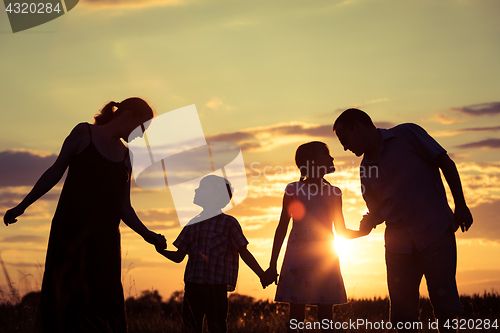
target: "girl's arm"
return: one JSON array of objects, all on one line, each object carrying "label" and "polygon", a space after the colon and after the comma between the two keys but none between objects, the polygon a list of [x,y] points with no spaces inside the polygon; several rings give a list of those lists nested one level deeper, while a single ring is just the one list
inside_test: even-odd
[{"label": "girl's arm", "polygon": [[[121,218],[124,223],[133,230],[144,238],[145,241],[149,243],[154,245],[158,249],[166,249],[166,240],[164,236],[155,233],[149,230],[140,220],[131,204],[130,197],[130,185],[131,181],[128,181],[125,185],[125,191],[121,207]],[[129,170],[132,168],[128,165]]]},{"label": "girl's arm", "polygon": [[336,233],[341,237],[348,239],[352,239],[367,235],[369,232],[369,230],[358,230],[360,231],[355,230],[347,229],[345,223],[342,211],[342,195],[335,196],[333,207],[333,219]]},{"label": "girl's arm", "polygon": [[277,228],[275,234],[272,251],[269,269],[266,272],[266,278],[263,285],[276,281],[277,273],[277,262],[279,254],[287,232],[289,223],[291,216],[289,212],[289,205],[292,200],[292,198],[285,192],[283,199],[282,210]]},{"label": "girl's arm", "polygon": [[168,259],[176,263],[179,263],[183,261],[187,253],[180,250],[174,251],[165,250],[157,248],[157,252],[161,254]]},{"label": "girl's arm", "polygon": [[89,125],[82,123],[77,125],[65,139],[60,152],[56,160],[52,166],[48,168],[38,180],[32,189],[24,199],[15,207],[7,211],[4,216],[4,223],[7,225],[17,222],[17,217],[23,214],[26,209],[55,186],[60,181],[72,158],[77,152],[84,138],[88,137],[88,130],[86,127]]}]

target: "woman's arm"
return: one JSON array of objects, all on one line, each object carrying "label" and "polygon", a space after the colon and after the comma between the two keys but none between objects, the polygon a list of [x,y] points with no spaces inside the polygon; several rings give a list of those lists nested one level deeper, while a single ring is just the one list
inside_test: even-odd
[{"label": "woman's arm", "polygon": [[[125,185],[125,190],[121,207],[121,220],[129,227],[144,238],[145,241],[151,244],[155,245],[156,248],[161,250],[166,248],[166,240],[164,236],[155,233],[149,230],[140,220],[131,204],[130,197],[130,185],[131,181],[128,181]],[[129,170],[132,168],[128,165]]]},{"label": "woman's arm", "polygon": [[350,239],[356,238],[367,235],[372,229],[360,231],[348,229],[346,227],[345,222],[342,211],[342,197],[339,195],[335,197],[333,204],[333,218],[336,234],[343,238]]},{"label": "woman's arm", "polygon": [[17,221],[16,217],[22,215],[27,208],[51,189],[59,182],[68,166],[73,156],[77,153],[84,138],[88,137],[88,129],[85,127],[89,125],[82,123],[76,126],[64,141],[60,152],[56,160],[52,166],[48,168],[38,180],[32,189],[24,199],[15,207],[7,211],[4,216],[4,222],[6,225],[14,223]]}]

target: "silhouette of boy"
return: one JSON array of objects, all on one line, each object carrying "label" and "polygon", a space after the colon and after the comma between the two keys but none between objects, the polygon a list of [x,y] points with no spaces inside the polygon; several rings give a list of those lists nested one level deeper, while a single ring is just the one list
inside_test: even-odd
[{"label": "silhouette of boy", "polygon": [[199,186],[195,191],[193,203],[203,208],[202,212],[190,221],[183,229],[173,244],[178,250],[172,251],[157,249],[160,254],[179,264],[188,254],[188,260],[184,276],[185,288],[183,307],[183,319],[186,332],[202,333],[204,315],[207,319],[209,333],[226,332],[226,321],[228,304],[227,291],[234,291],[237,279],[239,259],[239,255],[248,266],[262,279],[264,272],[247,248],[248,243],[237,220],[232,216],[222,213],[221,209],[229,203],[232,196],[232,188],[230,182],[224,178],[213,175],[208,175],[201,180]]}]

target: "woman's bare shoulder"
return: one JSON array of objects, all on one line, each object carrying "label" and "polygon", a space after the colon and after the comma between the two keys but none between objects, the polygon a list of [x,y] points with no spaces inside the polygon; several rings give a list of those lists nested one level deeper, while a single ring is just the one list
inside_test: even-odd
[{"label": "woman's bare shoulder", "polygon": [[75,138],[79,138],[88,137],[90,129],[89,128],[91,125],[85,122],[84,122],[77,124],[72,130],[69,136],[71,136]]}]

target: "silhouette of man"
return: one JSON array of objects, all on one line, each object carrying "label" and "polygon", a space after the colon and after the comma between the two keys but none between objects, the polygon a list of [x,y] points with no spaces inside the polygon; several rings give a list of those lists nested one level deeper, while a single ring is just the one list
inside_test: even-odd
[{"label": "silhouette of man", "polygon": [[[409,123],[399,125],[390,129],[377,129],[368,114],[358,109],[348,109],[341,114],[334,123],[333,129],[345,150],[349,150],[359,157],[363,155],[360,170],[363,197],[369,210],[369,218],[363,219],[360,228],[372,229],[378,224],[386,221],[385,241],[388,288],[391,302],[391,323],[400,332],[418,332],[417,324],[419,317],[419,285],[424,274],[440,332],[452,332],[452,329],[445,327],[446,321],[454,318],[463,312],[458,293],[455,279],[457,259],[455,233],[459,225],[463,232],[468,230],[473,220],[465,201],[458,172],[454,163],[443,148],[420,126]],[[454,214],[449,206],[439,169],[441,169],[450,188],[455,204]]]}]

